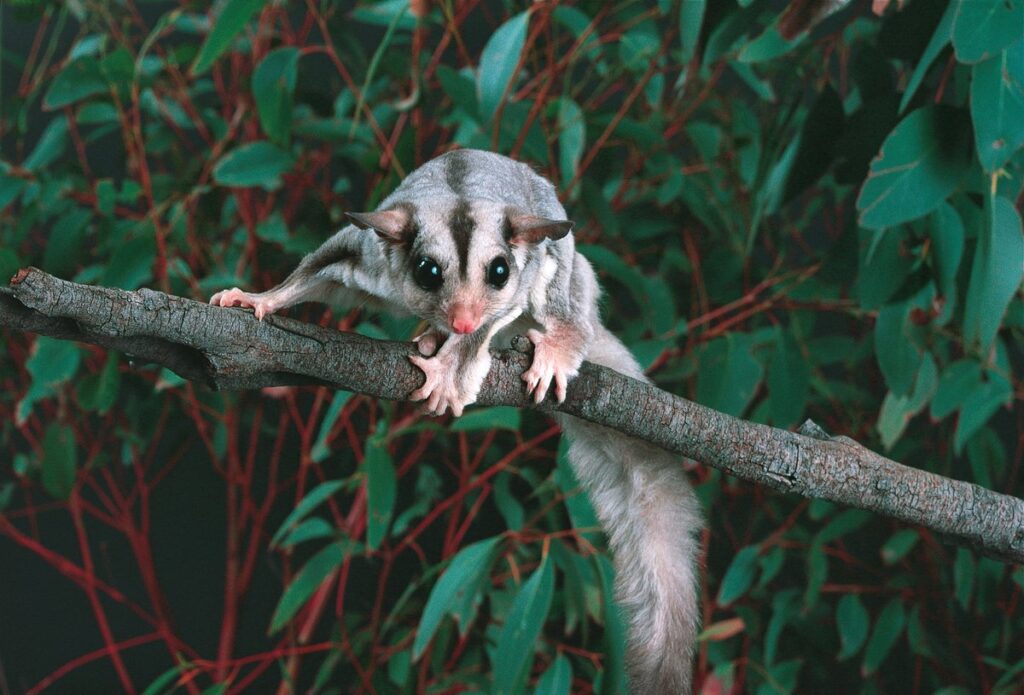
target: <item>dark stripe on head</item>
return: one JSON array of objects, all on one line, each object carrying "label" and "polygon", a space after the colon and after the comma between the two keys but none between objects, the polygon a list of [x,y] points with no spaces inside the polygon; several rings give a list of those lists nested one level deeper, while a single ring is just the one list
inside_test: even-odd
[{"label": "dark stripe on head", "polygon": [[467,155],[463,151],[455,150],[448,155],[445,170],[445,178],[447,184],[457,196],[463,196],[465,192],[465,185],[469,170],[469,164]]},{"label": "dark stripe on head", "polygon": [[470,214],[470,202],[464,199],[460,199],[452,210],[449,221],[449,227],[458,253],[460,274],[464,280],[467,276],[467,270],[470,241],[475,225],[475,223]]}]

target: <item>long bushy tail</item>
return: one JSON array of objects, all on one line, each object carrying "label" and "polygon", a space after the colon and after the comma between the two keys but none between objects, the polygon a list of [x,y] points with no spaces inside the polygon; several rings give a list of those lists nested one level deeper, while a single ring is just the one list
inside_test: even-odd
[{"label": "long bushy tail", "polygon": [[[627,646],[627,667],[632,695],[684,695],[691,692],[693,662],[699,617],[696,563],[699,551],[697,534],[703,524],[697,499],[683,472],[679,458],[657,448],[602,427],[565,416],[560,420],[570,440],[569,459],[608,535],[616,569],[616,597],[629,622],[629,642]],[[640,379],[646,378],[626,348],[613,336],[601,327],[587,359]]]}]

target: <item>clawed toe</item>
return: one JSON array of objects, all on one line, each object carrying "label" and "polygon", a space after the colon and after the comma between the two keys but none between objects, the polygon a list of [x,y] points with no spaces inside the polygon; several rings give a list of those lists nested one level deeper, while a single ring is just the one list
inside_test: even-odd
[{"label": "clawed toe", "polygon": [[235,307],[252,308],[257,319],[261,321],[267,316],[274,313],[277,308],[274,303],[257,295],[245,292],[236,287],[229,290],[223,290],[213,295],[210,300],[210,304],[223,307]]},{"label": "clawed toe", "polygon": [[411,401],[425,401],[423,409],[428,415],[442,416],[449,408],[455,417],[461,416],[465,407],[475,400],[475,395],[461,390],[451,377],[451,368],[436,358],[430,358],[412,354],[409,358],[411,362],[424,372],[425,378],[424,384],[409,396]]},{"label": "clawed toe", "polygon": [[531,367],[521,376],[526,383],[528,393],[532,395],[535,403],[541,403],[551,390],[558,403],[563,403],[566,397],[568,381],[577,374],[577,369],[570,355],[550,343],[545,335],[535,330],[530,330],[527,335],[534,345],[534,353]]}]

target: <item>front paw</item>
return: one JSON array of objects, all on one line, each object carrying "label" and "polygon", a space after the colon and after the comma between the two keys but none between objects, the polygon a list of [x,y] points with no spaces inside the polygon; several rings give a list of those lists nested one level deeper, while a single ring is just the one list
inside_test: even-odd
[{"label": "front paw", "polygon": [[458,378],[459,374],[446,360],[436,357],[429,358],[416,355],[409,357],[410,361],[423,371],[426,378],[423,385],[411,394],[410,401],[426,401],[425,410],[428,414],[441,416],[450,408],[454,416],[461,416],[466,406],[475,402],[479,391],[479,381],[474,389],[472,383]]},{"label": "front paw", "polygon": [[554,381],[554,393],[558,403],[564,403],[568,381],[577,375],[582,360],[580,356],[559,346],[557,342],[539,331],[532,329],[528,331],[527,336],[534,345],[534,352],[531,367],[521,375],[527,386],[527,391],[532,394],[536,403],[542,403]]},{"label": "front paw", "polygon": [[239,306],[246,308],[252,308],[258,320],[262,321],[264,317],[274,313],[279,308],[276,304],[260,294],[245,292],[236,287],[229,290],[223,290],[213,295],[208,303],[213,305],[225,307]]}]

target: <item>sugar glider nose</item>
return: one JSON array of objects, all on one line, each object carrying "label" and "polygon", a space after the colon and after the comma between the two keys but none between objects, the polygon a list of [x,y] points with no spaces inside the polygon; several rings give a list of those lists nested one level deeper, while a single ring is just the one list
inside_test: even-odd
[{"label": "sugar glider nose", "polygon": [[461,304],[453,305],[449,313],[449,321],[455,333],[460,334],[469,334],[476,330],[480,325],[481,313],[477,308]]}]

